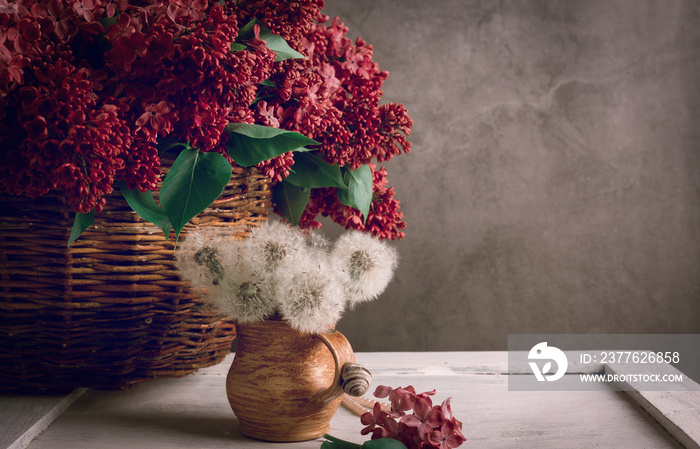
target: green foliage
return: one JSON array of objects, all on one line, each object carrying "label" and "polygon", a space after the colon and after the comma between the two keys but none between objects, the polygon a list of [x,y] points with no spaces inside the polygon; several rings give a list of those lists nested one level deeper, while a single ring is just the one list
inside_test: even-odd
[{"label": "green foliage", "polygon": [[281,216],[288,220],[293,226],[297,226],[300,220],[306,206],[310,198],[311,188],[296,186],[284,180],[273,188],[273,200],[276,204]]},{"label": "green foliage", "polygon": [[405,445],[396,439],[388,438],[381,438],[367,441],[361,445],[340,439],[327,434],[323,436],[328,441],[324,441],[321,446],[321,449],[407,449]]},{"label": "green foliage", "polygon": [[131,208],[143,219],[152,223],[163,230],[166,240],[169,238],[171,226],[170,221],[165,209],[156,203],[152,191],[142,192],[138,190],[129,190],[124,181],[119,181],[119,187],[125,199]]},{"label": "green foliage", "polygon": [[245,168],[273,158],[290,151],[298,151],[306,145],[316,145],[320,143],[296,132],[259,125],[240,123],[230,123],[226,129],[229,133],[227,147],[229,154],[234,161]]},{"label": "green foliage", "polygon": [[164,138],[160,138],[157,140],[156,147],[157,147],[159,156],[162,156],[169,152],[173,153],[178,154],[182,149],[189,148],[188,144],[180,142],[172,138],[166,137]]},{"label": "green foliage", "polygon": [[347,190],[347,186],[343,180],[343,174],[338,166],[329,164],[323,161],[321,157],[312,153],[299,153],[295,155],[295,162],[290,172],[289,176],[286,177],[286,181],[297,186],[314,188],[331,187],[338,187]]},{"label": "green foliage", "polygon": [[239,40],[248,40],[254,38],[254,28],[256,24],[260,27],[260,31],[259,35],[261,39],[265,41],[268,48],[276,53],[276,57],[275,62],[277,62],[289,59],[305,59],[305,56],[291,48],[285,40],[281,36],[273,34],[270,29],[257,19],[253,19],[247,24],[239,30]]},{"label": "green foliage", "polygon": [[94,211],[87,214],[76,212],[73,225],[70,236],[68,241],[67,246],[69,246],[90,226],[94,223]]},{"label": "green foliage", "polygon": [[188,221],[208,207],[222,192],[231,177],[232,169],[226,158],[220,154],[212,152],[202,152],[197,149],[188,148],[182,151],[168,173],[162,184],[160,195],[160,201],[177,236]]},{"label": "green foliage", "polygon": [[339,201],[347,206],[355,208],[362,213],[364,222],[366,222],[372,200],[373,190],[373,177],[372,172],[369,166],[365,165],[355,170],[343,169],[343,179],[348,188],[343,190],[338,189],[337,196]]},{"label": "green foliage", "polygon": [[116,24],[118,20],[118,19],[117,15],[113,17],[102,17],[98,19],[98,22],[106,29],[112,25]]},{"label": "green foliage", "polygon": [[401,442],[395,439],[389,438],[379,438],[381,439],[370,440],[366,442],[362,445],[362,449],[407,449],[405,445]]},{"label": "green foliage", "polygon": [[[278,206],[282,216],[289,220],[293,225],[297,225],[310,196],[310,188],[337,187],[337,196],[340,202],[361,212],[365,221],[368,215],[373,193],[373,179],[372,172],[369,166],[363,166],[355,170],[343,169],[325,162],[317,154],[305,152],[295,154],[295,162],[289,175],[285,179],[283,185],[278,185],[273,192],[273,199]],[[308,191],[299,191],[305,187]],[[280,207],[283,203],[285,207]]]}]

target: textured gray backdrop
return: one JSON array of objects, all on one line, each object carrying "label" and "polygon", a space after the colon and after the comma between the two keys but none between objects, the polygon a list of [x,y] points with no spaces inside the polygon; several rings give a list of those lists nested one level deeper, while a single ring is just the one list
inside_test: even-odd
[{"label": "textured gray backdrop", "polygon": [[[462,0],[327,0],[326,14],[342,17],[353,38],[359,35],[374,46],[375,61],[391,73],[385,85],[385,101],[404,102],[414,120],[413,151],[388,163],[390,185],[395,185],[408,226],[406,238],[395,244],[402,258],[396,278],[379,300],[348,312],[338,325],[357,350],[506,350],[508,333],[700,333],[700,16],[700,2],[693,0],[482,1]],[[331,236],[338,226],[327,225]]]}]

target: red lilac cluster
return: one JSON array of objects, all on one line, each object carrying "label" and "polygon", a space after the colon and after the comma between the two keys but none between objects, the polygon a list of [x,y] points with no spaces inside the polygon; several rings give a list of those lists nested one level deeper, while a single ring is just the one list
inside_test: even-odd
[{"label": "red lilac cluster", "polygon": [[293,48],[298,49],[302,47],[301,43],[305,35],[314,30],[318,20],[322,20],[323,16],[321,12],[325,4],[325,0],[298,0],[294,1],[284,0],[249,0],[245,1],[237,1],[238,15],[240,21],[246,21],[254,17],[264,24],[275,34],[279,35]]},{"label": "red lilac cluster", "polygon": [[356,209],[343,204],[337,200],[337,189],[333,187],[314,190],[308,205],[300,221],[300,226],[308,228],[320,228],[321,224],[314,219],[318,214],[331,217],[334,221],[347,229],[352,229],[369,232],[381,239],[401,239],[405,234],[402,230],[407,226],[403,219],[403,213],[399,209],[399,201],[394,199],[395,193],[393,187],[387,188],[387,170],[384,166],[378,169],[375,164],[369,164],[373,174],[373,197],[368,214],[367,220],[363,222],[361,213]]},{"label": "red lilac cluster", "polygon": [[[380,70],[373,60],[372,46],[358,38],[355,42],[346,37],[348,30],[336,17],[328,27],[325,16],[312,31],[303,36],[299,51],[307,55],[307,61],[292,60],[275,67],[270,79],[274,82],[275,87],[266,87],[261,93],[256,112],[256,121],[268,125],[300,132],[320,142],[320,152],[327,163],[356,170],[363,165],[371,165],[374,176],[374,191],[369,213],[364,221],[360,212],[338,201],[335,188],[315,189],[300,223],[304,227],[321,227],[315,217],[319,215],[328,216],[346,228],[367,231],[383,239],[401,239],[405,234],[401,231],[406,226],[392,187],[386,189],[386,168],[377,170],[371,161],[384,162],[401,153],[410,151],[410,143],[406,138],[410,133],[412,121],[403,105],[394,103],[380,105],[381,87],[389,73]],[[262,164],[264,172],[273,179],[280,180],[287,176],[294,161],[287,154]]]},{"label": "red lilac cluster", "polygon": [[59,1],[47,0],[7,2],[0,3],[0,137],[3,143],[0,187],[7,192],[35,197],[54,189],[63,190],[74,209],[84,213],[101,209],[116,180],[124,180],[129,188],[145,191],[155,189],[160,176],[157,139],[165,136],[207,151],[224,151],[221,136],[228,122],[254,122],[249,105],[254,101],[257,83],[268,78],[275,55],[260,41],[253,40],[245,51],[230,52],[231,44],[238,34],[238,18],[220,4],[203,0],[185,0],[146,2],[141,6],[124,1],[96,0]]},{"label": "red lilac cluster", "polygon": [[307,55],[307,59],[290,61],[274,68],[271,78],[275,85],[264,89],[260,97],[269,99],[258,107],[259,118],[278,124],[283,128],[303,133],[321,143],[320,150],[326,162],[355,169],[372,161],[384,162],[401,153],[410,151],[410,142],[405,138],[410,132],[412,121],[402,104],[378,104],[383,93],[381,87],[389,72],[379,70],[378,64],[372,61],[373,53],[372,46],[358,38],[354,43],[346,36],[348,29],[336,17],[328,27],[325,23],[328,17],[323,17],[318,25],[302,38],[299,51]]},{"label": "red lilac cluster", "polygon": [[[337,19],[326,25],[329,18],[321,13],[325,0],[260,0],[215,2],[211,0],[0,0],[0,191],[37,197],[55,188],[64,191],[75,210],[84,213],[101,210],[116,181],[125,181],[129,189],[154,190],[160,178],[160,162],[156,145],[163,139],[184,143],[203,151],[217,151],[231,160],[226,149],[228,123],[254,123],[298,132],[321,143],[315,151],[328,163],[353,169],[411,150],[407,137],[413,124],[402,104],[379,105],[382,84],[389,74],[372,61],[372,47],[358,38],[354,43],[346,37],[348,30]],[[314,193],[302,222],[315,226],[314,216],[324,214],[348,227],[366,230],[384,238],[401,238],[404,225],[392,188],[386,188],[386,170],[375,170],[373,204],[364,224],[356,210],[343,206],[327,188]],[[275,55],[260,37],[258,25],[254,36],[240,42],[239,29],[255,18],[307,58],[274,62]],[[286,153],[257,167],[275,182],[282,182],[294,162],[293,153]]]},{"label": "red lilac cluster", "polygon": [[462,423],[453,416],[449,398],[440,405],[433,406],[430,396],[435,394],[435,390],[429,392],[419,393],[411,386],[393,389],[386,386],[379,386],[374,393],[375,397],[382,398],[388,397],[391,403],[391,412],[382,411],[380,402],[375,403],[373,411],[368,412],[361,416],[361,423],[367,427],[362,429],[361,434],[366,435],[371,433],[371,439],[386,438],[392,438],[402,442],[409,449],[425,449],[429,448],[450,449],[460,446],[466,439],[462,433]]}]

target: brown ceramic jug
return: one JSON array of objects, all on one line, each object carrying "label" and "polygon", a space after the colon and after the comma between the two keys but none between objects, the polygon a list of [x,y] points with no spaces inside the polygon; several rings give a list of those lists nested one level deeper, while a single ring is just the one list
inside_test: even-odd
[{"label": "brown ceramic jug", "polygon": [[237,325],[237,345],[235,357],[227,377],[227,396],[232,409],[239,421],[241,434],[252,438],[269,441],[303,441],[318,438],[329,431],[331,419],[340,405],[344,392],[357,396],[363,394],[369,386],[370,378],[368,371],[354,363],[354,354],[348,341],[340,332],[333,330],[317,334],[309,334],[296,331],[280,318],[272,318],[257,323]]}]

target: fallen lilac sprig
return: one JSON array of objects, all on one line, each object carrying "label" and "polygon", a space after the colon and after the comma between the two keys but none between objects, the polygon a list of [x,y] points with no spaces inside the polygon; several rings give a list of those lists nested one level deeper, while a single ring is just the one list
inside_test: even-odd
[{"label": "fallen lilac sprig", "polygon": [[373,395],[378,398],[388,398],[391,403],[391,411],[383,410],[380,402],[376,402],[371,412],[364,413],[360,419],[365,427],[359,432],[363,435],[371,434],[371,440],[362,445],[351,443],[326,435],[327,441],[323,443],[322,449],[354,449],[358,448],[369,449],[389,449],[405,447],[409,449],[423,449],[427,448],[452,449],[461,445],[466,439],[462,433],[462,423],[453,416],[451,408],[451,398],[448,398],[439,405],[433,405],[430,396],[435,395],[435,390],[419,393],[411,386],[395,388],[379,385]]}]

